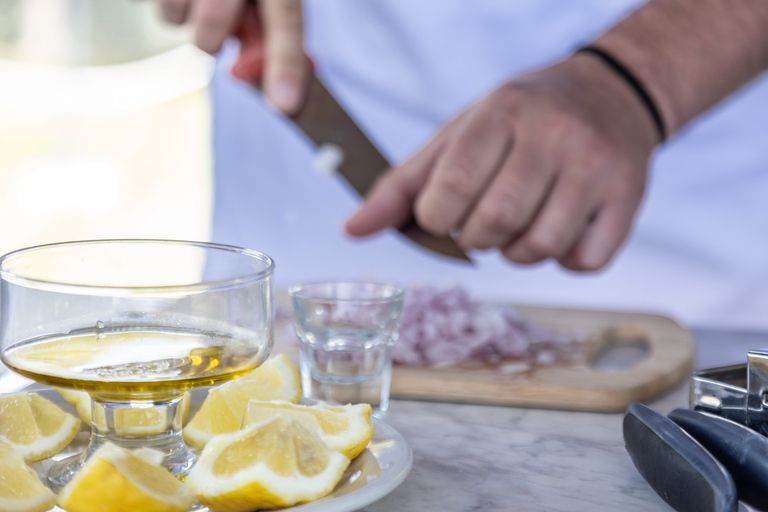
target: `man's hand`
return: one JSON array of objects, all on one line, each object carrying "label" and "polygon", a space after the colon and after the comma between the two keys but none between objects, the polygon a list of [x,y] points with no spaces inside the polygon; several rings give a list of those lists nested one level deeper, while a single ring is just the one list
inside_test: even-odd
[{"label": "man's hand", "polygon": [[[564,62],[507,83],[451,122],[417,155],[382,178],[360,210],[347,220],[346,229],[352,236],[362,236],[405,222],[412,213],[423,228],[436,234],[456,233],[459,244],[469,249],[498,248],[509,261],[528,264],[552,257],[569,269],[594,270],[606,264],[627,235],[643,193],[649,156],[657,141],[652,118],[633,89],[597,56],[581,53]],[[592,43],[612,56],[636,77],[653,101],[666,132],[672,134],[768,67],[768,3],[764,0],[649,0]]]},{"label": "man's hand", "polygon": [[245,0],[157,0],[163,17],[170,22],[180,24],[190,22],[194,28],[194,43],[203,50],[212,54],[220,51],[225,40],[234,34],[241,41],[240,56],[233,66],[232,71],[235,76],[251,83],[260,83],[267,99],[279,110],[289,115],[297,112],[302,105],[308,81],[309,67],[303,48],[303,21],[301,0],[261,0],[257,2]]},{"label": "man's hand", "polygon": [[633,90],[600,60],[587,54],[579,54],[550,68],[525,75],[503,85],[445,126],[429,144],[405,163],[382,176],[363,205],[346,223],[346,231],[353,236],[363,236],[404,223],[412,214],[423,228],[437,235],[456,234],[458,244],[467,249],[498,249],[507,260],[528,265],[551,257],[572,270],[598,270],[610,260],[628,234],[644,191],[649,157],[658,140],[652,118]]}]

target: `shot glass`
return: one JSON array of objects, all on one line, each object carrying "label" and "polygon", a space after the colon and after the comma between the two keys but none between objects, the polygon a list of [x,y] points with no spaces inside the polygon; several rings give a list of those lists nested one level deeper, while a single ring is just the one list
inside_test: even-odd
[{"label": "shot glass", "polygon": [[374,417],[385,418],[388,409],[392,367],[391,347],[398,337],[404,292],[400,288],[387,284],[364,282],[328,282],[293,286],[289,291],[292,300],[295,330],[301,342],[300,359],[300,370],[303,394],[307,397],[333,403],[371,403]]}]

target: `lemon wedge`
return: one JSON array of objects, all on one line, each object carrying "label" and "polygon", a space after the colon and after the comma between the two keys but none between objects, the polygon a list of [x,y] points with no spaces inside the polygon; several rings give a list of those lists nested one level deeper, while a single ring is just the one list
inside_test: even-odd
[{"label": "lemon wedge", "polygon": [[348,459],[340,453],[329,449],[321,439],[297,422],[284,416],[278,416],[260,424],[253,425],[241,431],[216,437],[209,442],[187,478],[186,482],[201,502],[214,512],[238,512],[285,507],[318,499],[330,493],[340,480],[349,463]]},{"label": "lemon wedge", "polygon": [[212,390],[208,395],[197,413],[182,431],[183,439],[193,446],[202,449],[213,436],[234,432],[240,429],[248,402],[252,399],[265,401],[280,400],[296,403],[301,396],[300,380],[297,368],[282,354],[271,358],[254,371],[244,376],[226,383]]},{"label": "lemon wedge", "polygon": [[27,463],[44,459],[57,453],[73,440],[80,427],[80,420],[65,412],[52,402],[34,393],[16,393],[0,395],[0,440],[10,443]]},{"label": "lemon wedge", "polygon": [[268,402],[252,400],[248,404],[243,422],[245,427],[262,422],[278,415],[284,415],[298,422],[308,429],[316,432],[329,448],[340,452],[351,460],[363,451],[373,436],[373,426],[370,418],[372,410],[371,405],[363,404],[340,406],[333,406],[320,402],[312,406],[297,405],[289,402],[277,401]]},{"label": "lemon wedge", "polygon": [[160,465],[162,453],[147,449],[132,451],[108,443],[98,449],[62,491],[59,497],[59,506],[69,512],[132,512],[136,511],[149,512],[186,512],[195,501],[194,497],[186,486]]},{"label": "lemon wedge", "polygon": [[[137,409],[115,409],[115,430],[118,435],[136,437],[155,435],[165,431],[167,409]],[[89,426],[92,422],[92,412],[90,395],[84,391],[55,387],[54,389],[68,402],[76,407],[77,412],[81,419]],[[186,420],[189,412],[190,402],[190,392],[185,392],[180,402],[177,412],[183,424]],[[103,417],[100,423],[105,423]]]},{"label": "lemon wedge", "polygon": [[87,392],[65,388],[53,387],[67,402],[76,407],[78,415],[83,422],[90,426],[91,424],[91,399]]},{"label": "lemon wedge", "polygon": [[51,509],[56,504],[56,497],[50,490],[41,483],[36,473],[26,466],[24,459],[9,443],[0,442],[0,510],[7,512],[43,512]]}]

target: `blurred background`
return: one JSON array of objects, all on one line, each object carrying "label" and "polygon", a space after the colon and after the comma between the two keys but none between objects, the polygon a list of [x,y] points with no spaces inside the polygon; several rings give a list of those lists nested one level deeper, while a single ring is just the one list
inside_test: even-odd
[{"label": "blurred background", "polygon": [[209,240],[212,198],[210,108],[207,91],[214,59],[191,45],[186,28],[162,24],[153,2],[137,0],[0,0],[0,253],[27,246],[64,240],[129,237]]}]

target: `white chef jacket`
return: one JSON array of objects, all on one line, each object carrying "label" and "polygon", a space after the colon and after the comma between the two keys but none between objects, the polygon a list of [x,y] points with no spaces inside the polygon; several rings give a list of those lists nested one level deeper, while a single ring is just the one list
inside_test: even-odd
[{"label": "white chef jacket", "polygon": [[[228,75],[236,50],[231,44],[219,57],[213,83],[215,173],[214,240],[263,251],[275,259],[277,287],[310,280],[370,278],[408,285],[463,286],[477,299],[529,304],[664,313],[689,326],[768,330],[768,79],[761,77],[700,118],[661,148],[653,160],[648,190],[631,237],[609,267],[597,273],[572,273],[551,262],[530,266],[512,265],[493,251],[473,255],[474,266],[429,253],[392,230],[365,240],[353,240],[343,234],[341,223],[361,202],[340,176],[328,176],[315,170],[313,145],[286,120],[273,112],[251,88]],[[391,162],[402,162],[431,138],[443,123],[508,79],[559,60],[596,36],[642,2],[630,0],[306,0],[307,48],[324,82]]]}]

